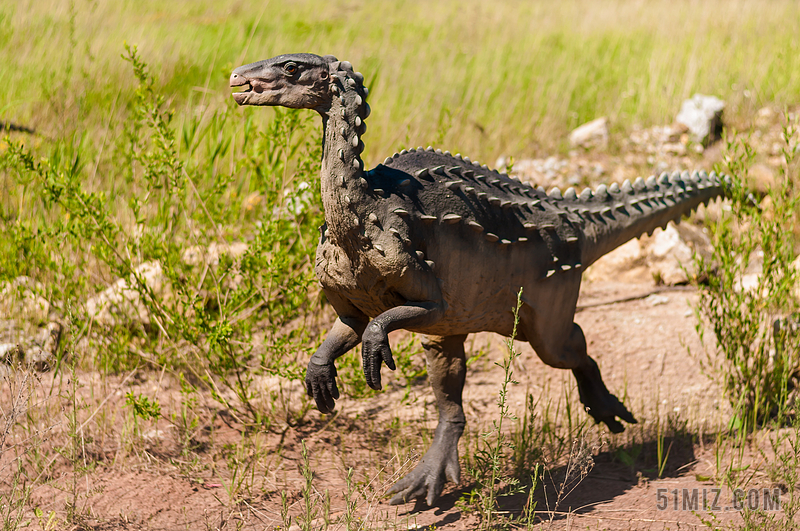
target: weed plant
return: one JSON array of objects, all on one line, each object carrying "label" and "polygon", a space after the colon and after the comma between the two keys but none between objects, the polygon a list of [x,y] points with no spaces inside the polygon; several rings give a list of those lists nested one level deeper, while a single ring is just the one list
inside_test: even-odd
[{"label": "weed plant", "polygon": [[[721,359],[719,363],[711,356],[705,365],[706,370],[718,377],[737,414],[732,427],[745,433],[751,431],[766,419],[785,416],[792,391],[797,384],[797,372],[800,367],[800,351],[796,337],[774,326],[775,321],[791,315],[799,308],[794,292],[798,273],[792,266],[795,246],[794,233],[799,202],[797,164],[797,123],[787,122],[784,129],[783,163],[776,184],[760,202],[747,188],[748,169],[756,154],[744,138],[738,135],[728,139],[725,170],[733,179],[727,190],[731,210],[710,227],[712,236],[712,254],[710,259],[696,258],[699,276],[708,279],[700,291],[698,331],[702,335],[706,326],[712,330]],[[749,286],[742,281],[753,265],[757,270],[761,261],[755,285]]]}]

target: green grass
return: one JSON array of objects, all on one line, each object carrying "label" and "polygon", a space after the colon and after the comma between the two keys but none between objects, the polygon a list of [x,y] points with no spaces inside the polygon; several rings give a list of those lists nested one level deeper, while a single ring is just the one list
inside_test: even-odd
[{"label": "green grass", "polygon": [[[793,20],[800,18],[800,8],[795,2],[766,0],[690,2],[684,1],[610,2],[570,1],[553,3],[452,1],[436,2],[275,2],[256,6],[241,2],[196,1],[189,4],[142,1],[111,4],[85,1],[28,0],[0,7],[0,117],[31,125],[51,136],[78,129],[95,144],[101,144],[108,125],[113,133],[125,121],[133,78],[120,58],[123,42],[136,44],[158,79],[158,88],[177,108],[179,122],[229,99],[227,79],[232,67],[286,52],[309,51],[350,60],[366,77],[374,113],[370,121],[366,157],[373,165],[395,149],[434,142],[476,158],[493,161],[499,154],[528,155],[558,148],[569,129],[601,115],[610,116],[618,128],[672,121],[682,100],[696,92],[715,94],[728,101],[728,115],[741,121],[762,104],[789,104],[800,90],[800,44]],[[238,115],[243,119],[256,111],[261,121],[267,117],[258,110],[242,109]]]}]

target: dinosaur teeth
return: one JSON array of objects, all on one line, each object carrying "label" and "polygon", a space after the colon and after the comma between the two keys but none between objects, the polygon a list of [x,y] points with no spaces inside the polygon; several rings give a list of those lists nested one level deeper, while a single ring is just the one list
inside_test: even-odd
[{"label": "dinosaur teeth", "polygon": [[577,197],[576,191],[573,187],[569,187],[565,192],[563,197],[567,200],[575,200]]},{"label": "dinosaur teeth", "polygon": [[399,215],[397,216],[405,217],[409,215],[409,213],[407,210],[400,208],[396,208],[398,209],[393,210],[393,213]]},{"label": "dinosaur teeth", "polygon": [[455,214],[446,214],[442,219],[445,223],[452,224],[459,222],[462,218],[462,216]]},{"label": "dinosaur teeth", "polygon": [[487,240],[491,242],[497,242],[499,239],[500,238],[496,235],[492,233],[488,233],[488,232],[484,235]]},{"label": "dinosaur teeth", "polygon": [[476,232],[482,232],[484,229],[484,227],[478,223],[474,221],[470,221],[466,224]]},{"label": "dinosaur teeth", "polygon": [[429,215],[421,215],[419,219],[426,223],[430,223],[433,221],[437,220],[437,217]]}]

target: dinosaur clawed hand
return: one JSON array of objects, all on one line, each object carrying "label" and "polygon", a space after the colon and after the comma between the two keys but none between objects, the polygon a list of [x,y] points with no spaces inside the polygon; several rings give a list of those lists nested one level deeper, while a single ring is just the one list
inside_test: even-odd
[{"label": "dinosaur clawed hand", "polygon": [[617,417],[626,422],[634,424],[638,422],[616,396],[609,392],[602,380],[599,369],[593,359],[588,358],[590,363],[579,369],[572,369],[577,381],[580,399],[587,411],[597,423],[604,422],[612,433],[620,433],[624,431],[624,426],[618,421]]},{"label": "dinosaur clawed hand", "polygon": [[319,363],[312,357],[309,363],[306,375],[305,383],[308,396],[313,397],[320,412],[325,413],[330,413],[334,410],[335,404],[335,399],[339,398],[339,392],[335,379],[337,372],[333,363]]},{"label": "dinosaur clawed hand", "polygon": [[380,371],[382,362],[386,364],[389,369],[394,370],[396,369],[387,335],[378,325],[374,325],[374,320],[365,330],[362,336],[363,343],[362,348],[363,371],[365,375],[366,381],[370,388],[377,390],[381,390],[381,380]]}]

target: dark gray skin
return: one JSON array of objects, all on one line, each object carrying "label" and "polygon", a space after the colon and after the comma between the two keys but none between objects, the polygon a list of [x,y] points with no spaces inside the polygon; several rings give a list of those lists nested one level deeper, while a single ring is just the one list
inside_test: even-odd
[{"label": "dark gray skin", "polygon": [[240,67],[232,73],[230,85],[245,89],[232,95],[239,105],[274,105],[313,109],[322,116],[324,132],[321,186],[326,221],[317,251],[316,272],[324,292],[339,316],[323,344],[310,359],[306,379],[307,391],[322,413],[330,413],[338,396],[334,360],[362,342],[363,366],[368,386],[381,389],[381,363],[395,369],[387,334],[400,328],[423,334],[429,377],[440,415],[433,443],[416,468],[392,487],[392,505],[423,497],[432,506],[447,480],[458,483],[460,476],[457,445],[466,423],[461,400],[466,371],[465,340],[469,332],[492,331],[509,337],[512,333],[517,292],[523,289],[516,339],[529,342],[543,361],[553,367],[571,369],[577,381],[580,399],[593,419],[617,433],[624,429],[618,419],[635,424],[635,418],[604,385],[597,364],[587,354],[584,333],[573,321],[583,269],[619,245],[676,219],[723,193],[724,182],[713,174],[674,174],[576,193],[534,188],[465,158],[430,148],[404,151],[365,172],[360,156],[369,108],[363,78],[349,63],[310,54],[290,54]]}]

